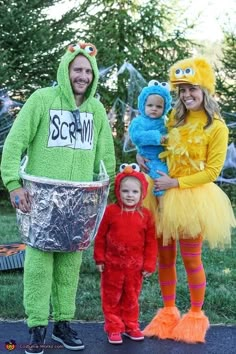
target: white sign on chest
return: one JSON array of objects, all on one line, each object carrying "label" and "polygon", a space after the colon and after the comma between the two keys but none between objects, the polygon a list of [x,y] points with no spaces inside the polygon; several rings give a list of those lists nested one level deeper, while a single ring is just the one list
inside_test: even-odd
[{"label": "white sign on chest", "polygon": [[74,115],[71,111],[57,110],[50,110],[49,136],[48,143],[48,147],[69,147],[75,149],[92,150],[93,148],[94,133],[93,118],[93,114],[85,112]]}]

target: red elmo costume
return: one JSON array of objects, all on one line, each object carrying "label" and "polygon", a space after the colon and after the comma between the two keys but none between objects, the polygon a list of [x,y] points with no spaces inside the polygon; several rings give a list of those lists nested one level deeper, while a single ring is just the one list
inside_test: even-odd
[{"label": "red elmo costume", "polygon": [[[155,229],[153,217],[149,210],[141,206],[142,199],[145,197],[148,184],[143,173],[135,171],[128,165],[123,172],[118,174],[115,180],[115,191],[117,199],[117,204],[108,205],[106,209],[95,240],[94,251],[94,257],[96,264],[104,264],[104,270],[101,276],[101,294],[102,306],[105,322],[104,328],[106,332],[123,332],[138,329],[139,305],[138,299],[141,290],[143,277],[142,272],[146,272],[151,273],[155,271],[157,258],[157,242],[155,234]],[[120,186],[122,179],[128,176],[136,177],[141,182],[142,190],[141,198],[134,211],[130,211],[124,210],[120,196]]]}]

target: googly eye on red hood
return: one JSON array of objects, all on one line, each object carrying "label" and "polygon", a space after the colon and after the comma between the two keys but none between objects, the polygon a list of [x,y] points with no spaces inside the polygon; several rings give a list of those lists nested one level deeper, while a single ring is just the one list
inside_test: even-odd
[{"label": "googly eye on red hood", "polygon": [[132,169],[137,172],[140,172],[140,168],[138,164],[136,163],[127,164],[129,163],[124,163],[120,165],[119,171],[122,172],[125,170],[128,171],[125,173],[129,173],[127,172],[132,170]]}]

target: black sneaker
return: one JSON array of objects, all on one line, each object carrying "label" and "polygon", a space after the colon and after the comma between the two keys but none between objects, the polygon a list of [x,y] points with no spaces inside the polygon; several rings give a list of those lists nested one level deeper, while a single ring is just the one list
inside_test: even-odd
[{"label": "black sneaker", "polygon": [[44,326],[36,326],[38,327],[33,327],[29,329],[29,332],[31,336],[30,341],[30,343],[25,350],[25,354],[43,354],[44,352],[44,348],[46,332],[46,327]]},{"label": "black sneaker", "polygon": [[77,332],[71,328],[69,322],[67,321],[59,321],[54,324],[53,332],[52,335],[52,339],[61,343],[62,343],[65,348],[71,350],[81,350],[85,347],[82,341],[78,336]]}]

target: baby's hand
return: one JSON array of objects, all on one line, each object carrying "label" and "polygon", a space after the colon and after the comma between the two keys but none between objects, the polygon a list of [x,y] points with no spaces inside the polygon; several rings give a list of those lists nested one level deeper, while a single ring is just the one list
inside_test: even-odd
[{"label": "baby's hand", "polygon": [[142,274],[144,278],[150,277],[152,273],[145,271],[143,271]]},{"label": "baby's hand", "polygon": [[104,264],[97,264],[96,267],[96,268],[101,274],[104,270]]},{"label": "baby's hand", "polygon": [[136,155],[136,159],[140,167],[141,171],[145,171],[143,172],[148,173],[149,171],[149,170],[145,163],[149,161],[149,160],[144,157],[143,157],[137,153]]},{"label": "baby's hand", "polygon": [[161,138],[161,144],[165,144],[167,141],[167,136],[164,136],[164,134]]}]

